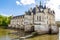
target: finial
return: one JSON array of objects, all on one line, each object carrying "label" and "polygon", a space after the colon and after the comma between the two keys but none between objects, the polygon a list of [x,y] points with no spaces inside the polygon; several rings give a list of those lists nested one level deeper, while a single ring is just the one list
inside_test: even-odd
[{"label": "finial", "polygon": [[40,4],[41,6],[41,2],[40,0]]},{"label": "finial", "polygon": [[43,6],[40,0],[40,4],[39,7],[42,8],[43,8]]}]

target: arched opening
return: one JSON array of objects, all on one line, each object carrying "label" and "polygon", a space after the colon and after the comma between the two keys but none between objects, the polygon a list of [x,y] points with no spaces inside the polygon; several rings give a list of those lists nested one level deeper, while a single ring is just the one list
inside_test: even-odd
[{"label": "arched opening", "polygon": [[49,34],[51,34],[51,25],[47,26],[49,27]]},{"label": "arched opening", "polygon": [[34,32],[34,26],[32,26],[31,29],[32,32]]}]

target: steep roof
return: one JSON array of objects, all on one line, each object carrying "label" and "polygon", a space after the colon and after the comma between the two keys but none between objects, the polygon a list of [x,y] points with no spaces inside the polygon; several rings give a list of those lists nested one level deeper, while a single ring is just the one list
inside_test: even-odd
[{"label": "steep roof", "polygon": [[17,16],[13,16],[12,19],[17,18],[18,16],[18,18],[23,16],[24,18],[24,15],[19,15]]}]

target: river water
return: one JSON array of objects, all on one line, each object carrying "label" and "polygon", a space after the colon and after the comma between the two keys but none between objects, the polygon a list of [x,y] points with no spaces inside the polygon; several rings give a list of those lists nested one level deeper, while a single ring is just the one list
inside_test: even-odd
[{"label": "river water", "polygon": [[10,34],[16,32],[15,30],[5,29],[1,29],[0,27],[0,40],[17,40],[19,39],[14,39],[18,37],[18,36],[14,34]]},{"label": "river water", "polygon": [[6,36],[0,37],[0,40],[11,40],[11,39],[7,34]]},{"label": "river water", "polygon": [[[19,40],[20,35],[21,36],[24,36],[24,32],[23,31],[19,31],[19,33],[17,32],[19,34],[15,35],[17,34],[9,34],[9,30],[2,29],[4,30],[0,29],[0,40]],[[39,36],[31,38],[31,40],[37,40],[41,39],[42,40],[50,40],[52,38],[51,40],[53,40],[57,40],[58,36],[59,35],[51,35],[53,36],[47,35],[41,35],[43,36]],[[10,32],[13,31],[11,32],[16,32],[14,31],[10,30]],[[49,39],[46,39],[48,38],[49,38]],[[28,40],[30,40],[29,38]],[[36,38],[37,39],[35,39],[35,38]],[[43,39],[43,38],[44,38],[45,39]]]}]

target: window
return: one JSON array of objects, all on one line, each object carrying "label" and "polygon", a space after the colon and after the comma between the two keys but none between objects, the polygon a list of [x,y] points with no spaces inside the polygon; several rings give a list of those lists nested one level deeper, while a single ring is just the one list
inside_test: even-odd
[{"label": "window", "polygon": [[41,21],[41,16],[37,16],[37,21]]},{"label": "window", "polygon": [[39,21],[41,21],[41,16],[39,16]]},{"label": "window", "polygon": [[48,25],[48,20],[47,23]]},{"label": "window", "polygon": [[48,20],[48,15],[47,18]]},{"label": "window", "polygon": [[37,19],[38,21],[38,17],[37,15]]},{"label": "window", "polygon": [[24,24],[30,24],[28,22],[24,22]]}]

